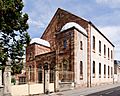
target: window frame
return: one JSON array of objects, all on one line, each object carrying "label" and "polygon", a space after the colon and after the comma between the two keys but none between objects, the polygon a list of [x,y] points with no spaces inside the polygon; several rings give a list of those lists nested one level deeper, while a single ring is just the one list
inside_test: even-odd
[{"label": "window frame", "polygon": [[104,78],[106,78],[106,65],[104,63]]},{"label": "window frame", "polygon": [[43,81],[43,67],[40,63],[38,66],[38,83],[42,83]]},{"label": "window frame", "polygon": [[111,61],[113,58],[113,51],[111,49]]},{"label": "window frame", "polygon": [[111,78],[113,78],[113,67],[111,67]]},{"label": "window frame", "polygon": [[34,81],[34,66],[30,65],[29,68],[29,81],[32,82]]},{"label": "window frame", "polygon": [[108,47],[108,61],[110,58],[110,49]]},{"label": "window frame", "polygon": [[83,63],[84,62],[80,61],[80,80],[83,80]]},{"label": "window frame", "polygon": [[104,57],[106,57],[106,45],[104,43]]},{"label": "window frame", "polygon": [[92,71],[93,75],[93,78],[95,78],[95,61],[93,61],[93,73]]},{"label": "window frame", "polygon": [[99,54],[101,54],[101,41],[99,39]]},{"label": "window frame", "polygon": [[63,41],[63,46],[65,50],[67,47],[67,40],[66,37]]},{"label": "window frame", "polygon": [[80,49],[83,50],[83,43],[84,42],[80,41]]},{"label": "window frame", "polygon": [[101,78],[101,63],[99,63],[99,78]]},{"label": "window frame", "polygon": [[95,52],[95,36],[93,36],[93,49]]}]

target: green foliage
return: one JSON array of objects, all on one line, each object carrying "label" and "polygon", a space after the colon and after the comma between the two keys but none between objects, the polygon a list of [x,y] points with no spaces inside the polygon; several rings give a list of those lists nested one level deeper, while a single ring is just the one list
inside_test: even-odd
[{"label": "green foliage", "polygon": [[5,65],[6,67],[6,62],[9,60],[7,59],[11,60],[11,67],[13,74],[18,73],[19,73],[22,68],[21,66],[23,65],[22,63],[23,59],[24,58],[22,58],[25,52],[25,46],[27,46],[28,45],[30,41],[30,37],[27,31],[27,30],[29,27],[27,22],[28,18],[28,16],[25,12],[25,14],[23,14],[22,10],[24,6],[22,0],[0,0],[0,56],[1,70],[3,67],[3,70]]},{"label": "green foliage", "polygon": [[22,73],[21,72],[23,68],[23,63],[12,63],[11,70],[12,70],[11,73],[13,76],[16,72],[16,74]]},{"label": "green foliage", "polygon": [[15,86],[16,81],[15,78],[11,78],[11,84],[12,82]]}]

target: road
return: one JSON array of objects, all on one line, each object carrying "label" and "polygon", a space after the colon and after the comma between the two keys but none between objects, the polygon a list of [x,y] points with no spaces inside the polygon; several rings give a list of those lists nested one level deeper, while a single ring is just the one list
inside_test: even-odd
[{"label": "road", "polygon": [[120,96],[120,86],[118,87],[117,87],[106,90],[95,93],[87,95],[88,96]]},{"label": "road", "polygon": [[88,88],[89,87],[85,88],[78,88],[70,90],[63,91],[61,92],[57,92],[46,95],[45,94],[41,96],[120,96],[120,83],[116,83],[114,84],[109,84],[98,86],[96,86]]}]

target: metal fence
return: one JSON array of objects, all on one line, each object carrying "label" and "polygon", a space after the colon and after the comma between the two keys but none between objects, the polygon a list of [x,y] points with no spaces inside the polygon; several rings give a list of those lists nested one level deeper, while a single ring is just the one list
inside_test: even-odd
[{"label": "metal fence", "polygon": [[73,82],[74,78],[74,72],[70,71],[59,71],[59,80],[61,80],[61,82]]}]

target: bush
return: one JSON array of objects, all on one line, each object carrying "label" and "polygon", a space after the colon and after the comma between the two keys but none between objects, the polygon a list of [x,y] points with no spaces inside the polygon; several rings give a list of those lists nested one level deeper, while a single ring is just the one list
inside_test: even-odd
[{"label": "bush", "polygon": [[15,86],[16,82],[15,78],[12,78],[11,80],[11,84],[12,82]]}]

